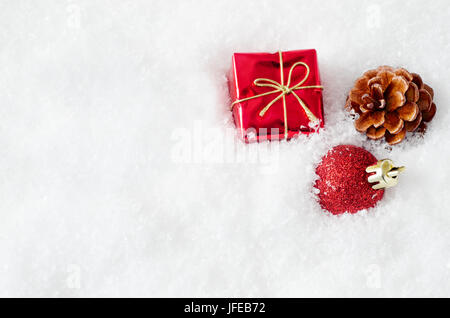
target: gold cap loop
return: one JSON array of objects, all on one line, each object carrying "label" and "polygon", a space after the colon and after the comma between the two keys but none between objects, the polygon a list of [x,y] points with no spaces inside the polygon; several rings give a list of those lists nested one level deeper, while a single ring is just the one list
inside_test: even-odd
[{"label": "gold cap loop", "polygon": [[392,187],[398,184],[398,178],[399,174],[405,170],[405,166],[396,167],[392,161],[388,159],[378,160],[377,164],[367,167],[366,170],[367,173],[375,173],[368,177],[368,183],[376,183],[371,187],[374,189],[382,189]]}]

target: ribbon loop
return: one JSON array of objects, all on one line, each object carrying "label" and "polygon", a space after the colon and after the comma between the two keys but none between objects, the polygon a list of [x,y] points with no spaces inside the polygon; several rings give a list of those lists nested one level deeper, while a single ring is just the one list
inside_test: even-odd
[{"label": "ribbon loop", "polygon": [[[286,103],[285,96],[289,94],[293,94],[305,112],[310,122],[318,122],[317,118],[306,105],[302,99],[295,93],[295,90],[315,88],[323,89],[323,86],[319,85],[302,86],[308,78],[310,73],[310,68],[305,62],[297,62],[291,66],[288,75],[287,84],[284,86],[284,71],[282,55],[281,51],[279,51],[280,65],[280,76],[281,80],[280,83],[274,80],[267,78],[258,78],[254,80],[253,84],[258,87],[269,87],[274,89],[274,90],[264,93],[238,100],[232,103],[232,109],[235,104],[252,99],[257,98],[276,93],[281,93],[270,102],[260,111],[259,116],[263,117],[273,104],[280,99],[283,99],[284,121],[284,133],[286,140],[288,135],[287,116]],[[291,87],[291,82],[293,71],[297,66],[303,66],[306,70],[304,77],[295,85]]]}]

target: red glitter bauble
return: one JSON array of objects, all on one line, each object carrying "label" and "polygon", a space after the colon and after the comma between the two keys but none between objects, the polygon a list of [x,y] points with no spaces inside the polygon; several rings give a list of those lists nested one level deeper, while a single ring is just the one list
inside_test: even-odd
[{"label": "red glitter bauble", "polygon": [[314,186],[319,190],[318,196],[319,202],[322,208],[334,214],[341,214],[345,212],[355,213],[361,210],[370,208],[375,206],[378,201],[384,196],[384,189],[376,190],[372,189],[372,185],[367,180],[369,174],[364,170],[369,166],[377,163],[377,159],[369,152],[362,148],[350,145],[340,145],[331,149],[323,159],[316,169],[316,173],[318,177]]}]

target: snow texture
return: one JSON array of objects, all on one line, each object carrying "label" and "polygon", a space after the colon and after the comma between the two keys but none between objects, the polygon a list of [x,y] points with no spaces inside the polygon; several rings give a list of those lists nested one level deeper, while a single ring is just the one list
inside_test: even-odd
[{"label": "snow texture", "polygon": [[[221,297],[336,296],[450,296],[450,168],[449,91],[450,7],[447,1],[263,1],[224,0],[208,1],[94,1],[3,1],[0,5],[0,198],[0,296],[187,296]],[[324,90],[326,129],[319,134],[287,142],[245,145],[234,136],[226,78],[233,52],[270,52],[316,48]],[[391,149],[382,142],[371,142],[354,130],[352,121],[343,110],[346,95],[354,80],[368,69],[383,65],[402,66],[421,75],[434,89],[438,112],[424,139],[414,137]],[[354,215],[333,216],[320,210],[311,188],[315,165],[331,146],[344,143],[363,146],[379,158],[389,158],[408,167],[397,187],[388,190],[377,208]]]}]

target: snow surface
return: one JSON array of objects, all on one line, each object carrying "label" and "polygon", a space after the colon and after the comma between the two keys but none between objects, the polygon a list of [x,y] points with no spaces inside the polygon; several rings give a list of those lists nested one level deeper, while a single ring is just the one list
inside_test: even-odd
[{"label": "snow surface", "polygon": [[[0,287],[0,296],[258,296],[450,296],[450,168],[449,91],[450,7],[448,1],[280,1],[136,1],[3,1],[0,5]],[[320,134],[286,143],[244,145],[233,136],[226,76],[233,52],[269,51],[317,48],[324,93],[326,128]],[[391,150],[383,143],[371,142],[355,131],[342,106],[354,80],[366,70],[384,64],[401,66],[418,73],[434,88],[438,112],[424,139],[412,138]],[[379,158],[387,157],[408,167],[398,186],[387,191],[383,201],[374,209],[355,215],[333,216],[320,210],[311,190],[315,165],[331,146],[343,143],[365,146]]]}]

